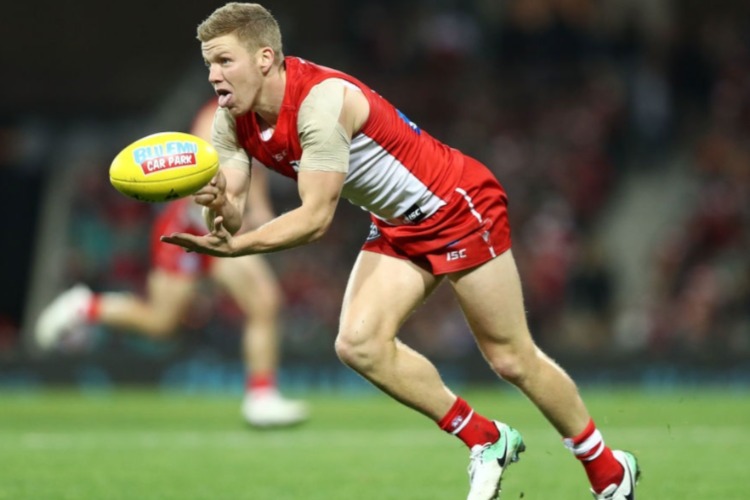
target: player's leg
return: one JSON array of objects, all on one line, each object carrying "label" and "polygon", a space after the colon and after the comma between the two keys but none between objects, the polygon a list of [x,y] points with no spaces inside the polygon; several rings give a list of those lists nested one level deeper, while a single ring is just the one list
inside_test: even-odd
[{"label": "player's leg", "polygon": [[[341,360],[379,388],[397,400],[438,422],[444,421],[460,400],[445,385],[436,368],[428,359],[399,341],[396,337],[399,329],[412,312],[423,303],[441,282],[441,278],[433,275],[410,261],[370,251],[361,251],[354,266],[345,293],[338,336],[336,340],[336,351]],[[460,423],[472,411],[469,407],[465,416],[459,412],[452,416]]]},{"label": "player's leg", "polygon": [[178,325],[188,309],[196,293],[198,280],[196,276],[181,274],[156,268],[149,272],[145,297],[130,293],[108,292],[95,295],[98,304],[88,320],[155,339],[165,339],[176,333]]},{"label": "player's leg", "polygon": [[361,251],[353,268],[344,297],[339,330],[335,345],[338,356],[346,364],[395,399],[437,421],[449,410],[456,397],[446,387],[434,365],[424,357],[396,339],[398,330],[414,309],[421,305],[439,283],[439,279],[408,261],[368,251]]},{"label": "player's leg", "polygon": [[535,403],[560,433],[564,435],[572,435],[582,431],[590,418],[573,381],[553,362],[537,348],[532,339],[527,326],[520,285],[511,252],[507,252],[477,268],[448,276],[454,288],[461,307],[483,354],[498,375],[517,386]]},{"label": "player's leg", "polygon": [[60,295],[41,312],[36,327],[36,336],[39,346],[46,349],[54,347],[71,331],[85,324],[100,324],[117,328],[126,329],[131,332],[158,339],[167,337],[173,333],[195,292],[196,280],[193,276],[179,274],[159,269],[155,269],[149,272],[146,297],[126,292],[93,293],[86,285],[79,284]]},{"label": "player's leg", "polygon": [[[399,328],[414,310],[421,305],[440,283],[441,278],[435,276],[409,261],[373,252],[362,251],[355,264],[345,294],[340,329],[336,342],[336,351],[342,361],[389,395],[403,404],[420,412],[435,421],[441,429],[456,436],[465,443],[472,453],[470,500],[489,500],[497,494],[500,477],[506,465],[517,459],[524,446],[519,433],[504,424],[492,421],[477,413],[466,401],[452,393],[442,380],[435,366],[423,356],[395,339]],[[492,466],[491,474],[487,474],[488,467],[479,467],[480,458]]]},{"label": "player's leg", "polygon": [[[481,350],[490,365],[499,376],[517,386],[541,411],[583,463],[594,490],[599,493],[611,484],[620,485],[623,481],[623,464],[604,443],[589,414],[573,380],[553,361],[536,346],[529,332],[526,320],[520,281],[512,253],[508,251],[473,270],[451,274],[449,278],[464,313]],[[625,471],[634,480],[638,476],[634,460],[631,469]]]},{"label": "player's leg", "polygon": [[246,390],[242,408],[243,415],[250,424],[258,426],[289,425],[305,421],[308,416],[308,407],[303,402],[288,400],[281,396],[277,388],[276,377],[280,363],[280,311],[283,301],[281,288],[268,262],[261,256],[250,256],[234,259],[216,259],[211,269],[211,278],[224,287],[244,313],[246,318],[243,330],[243,360],[247,371]]},{"label": "player's leg", "polygon": [[273,375],[278,367],[279,353],[278,323],[282,299],[281,289],[270,267],[261,256],[250,256],[233,259],[217,259],[211,269],[210,276],[227,291],[246,316],[243,340],[243,358],[249,363],[251,373]]}]

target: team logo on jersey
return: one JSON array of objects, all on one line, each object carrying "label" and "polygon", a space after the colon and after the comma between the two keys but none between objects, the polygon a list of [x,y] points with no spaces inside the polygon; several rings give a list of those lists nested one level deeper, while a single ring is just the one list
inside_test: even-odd
[{"label": "team logo on jersey", "polygon": [[366,241],[371,241],[376,239],[380,237],[380,233],[378,228],[375,224],[371,224],[370,227],[368,237],[367,235]]},{"label": "team logo on jersey", "polygon": [[397,109],[396,111],[401,119],[408,124],[411,129],[417,134],[421,134],[421,130],[417,124],[409,119],[404,113]]}]

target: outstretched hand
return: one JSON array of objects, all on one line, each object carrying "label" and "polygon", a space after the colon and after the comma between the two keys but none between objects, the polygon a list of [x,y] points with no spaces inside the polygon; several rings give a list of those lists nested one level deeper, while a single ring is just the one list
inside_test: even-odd
[{"label": "outstretched hand", "polygon": [[223,225],[223,221],[222,217],[217,217],[214,222],[214,229],[209,233],[202,236],[198,236],[187,233],[173,233],[167,236],[161,236],[160,240],[163,242],[176,245],[184,248],[189,252],[195,252],[209,255],[217,257],[232,257],[236,255],[236,250],[233,246],[233,240],[232,235]]}]

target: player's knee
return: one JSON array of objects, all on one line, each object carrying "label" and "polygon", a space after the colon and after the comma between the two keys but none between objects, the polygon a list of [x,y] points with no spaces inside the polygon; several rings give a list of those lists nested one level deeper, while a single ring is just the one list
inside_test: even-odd
[{"label": "player's knee", "polygon": [[375,340],[375,336],[362,335],[360,331],[354,334],[341,330],[338,335],[335,342],[335,351],[340,360],[348,366],[360,372],[365,372],[369,371],[377,364],[380,354],[383,350],[382,346]]},{"label": "player's knee", "polygon": [[490,363],[494,372],[503,379],[517,386],[522,385],[525,373],[521,364],[516,362],[517,360],[513,358],[494,358]]},{"label": "player's knee", "polygon": [[514,348],[510,346],[495,350],[492,354],[487,356],[488,361],[491,367],[496,374],[503,379],[517,386],[523,386],[525,382],[534,371],[535,348]]},{"label": "player's knee", "polygon": [[352,367],[356,367],[361,364],[363,359],[367,358],[366,350],[363,346],[363,343],[357,341],[353,338],[339,332],[339,333],[335,341],[334,348],[339,359],[348,366]]},{"label": "player's knee", "polygon": [[264,306],[267,311],[271,312],[274,316],[279,314],[280,311],[283,306],[283,295],[281,291],[278,287],[270,287],[265,295],[264,300]]}]

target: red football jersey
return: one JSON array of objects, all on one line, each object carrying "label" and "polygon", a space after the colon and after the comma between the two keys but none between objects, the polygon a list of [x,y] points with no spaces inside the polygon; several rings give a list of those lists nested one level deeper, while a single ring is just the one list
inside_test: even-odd
[{"label": "red football jersey", "polygon": [[[263,137],[255,113],[249,113],[236,119],[237,141],[250,155],[267,167],[293,179],[297,178],[297,169],[302,153],[297,126],[299,109],[312,87],[326,79],[340,79],[359,89],[369,101],[369,117],[360,131],[352,138],[348,170],[341,196],[370,212],[378,233],[409,257],[437,252],[479,230],[485,231],[488,224],[503,224],[504,241],[498,242],[497,250],[503,251],[510,246],[505,209],[505,194],[501,186],[486,168],[426,133],[384,98],[352,76],[296,57],[285,57],[286,89],[277,122],[271,137]],[[473,191],[483,199],[467,196]],[[465,172],[466,163],[471,163],[472,168]]]}]

